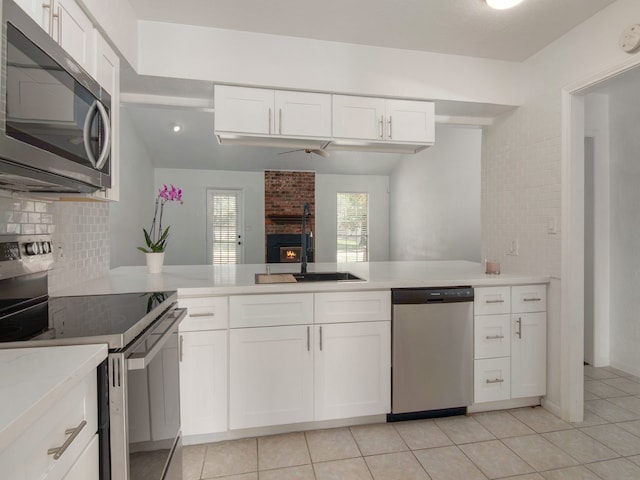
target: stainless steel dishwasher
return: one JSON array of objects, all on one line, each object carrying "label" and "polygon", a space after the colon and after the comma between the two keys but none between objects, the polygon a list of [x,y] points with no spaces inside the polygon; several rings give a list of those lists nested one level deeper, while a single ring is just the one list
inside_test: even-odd
[{"label": "stainless steel dishwasher", "polygon": [[473,306],[474,292],[471,287],[449,287],[441,288],[392,289],[393,310],[392,317],[392,413],[388,417],[388,421],[425,417],[450,415],[466,413],[466,407],[473,403]]}]

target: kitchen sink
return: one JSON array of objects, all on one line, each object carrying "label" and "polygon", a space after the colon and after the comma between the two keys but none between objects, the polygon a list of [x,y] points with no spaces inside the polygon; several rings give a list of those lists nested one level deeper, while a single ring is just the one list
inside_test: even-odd
[{"label": "kitchen sink", "polygon": [[364,280],[359,277],[348,272],[312,272],[310,273],[304,273],[306,274],[299,273],[293,274],[294,278],[299,282],[306,282],[329,281],[359,281]]},{"label": "kitchen sink", "polygon": [[278,283],[316,282],[329,281],[363,281],[363,279],[355,275],[348,272],[309,272],[304,274],[300,273],[276,274],[262,274],[264,273],[255,274],[255,280],[257,284]]}]

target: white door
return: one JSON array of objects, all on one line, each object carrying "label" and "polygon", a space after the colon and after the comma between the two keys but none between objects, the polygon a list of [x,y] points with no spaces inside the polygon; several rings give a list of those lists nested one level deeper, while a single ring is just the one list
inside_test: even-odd
[{"label": "white door", "polygon": [[402,100],[386,100],[386,117],[385,134],[388,141],[401,142],[432,143],[435,137],[434,108],[434,104],[429,102]]},{"label": "white door", "polygon": [[243,229],[242,190],[220,189],[207,190],[207,257],[206,262],[210,264],[238,264],[243,263],[244,242]]},{"label": "white door", "polygon": [[382,140],[384,137],[384,124],[385,100],[377,98],[337,95],[333,95],[333,136],[340,138],[362,139],[369,140]]},{"label": "white door", "polygon": [[391,355],[390,321],[337,324],[316,325],[315,358],[315,421],[390,413]]},{"label": "white door", "polygon": [[530,313],[513,314],[511,328],[512,335],[511,356],[511,398],[517,398],[544,395],[546,391],[546,312]]},{"label": "white door", "polygon": [[182,433],[186,436],[227,431],[228,360],[227,329],[217,331],[201,331],[181,333],[180,380],[180,400]]},{"label": "white door", "polygon": [[215,123],[215,131],[261,134],[267,135],[274,133],[274,90],[264,89],[216,85],[214,91]]},{"label": "white door", "polygon": [[14,0],[17,5],[19,6],[44,29],[49,33],[49,5],[53,0]]},{"label": "white door", "polygon": [[56,18],[52,35],[65,50],[84,68],[86,72],[92,72],[94,65],[94,61],[93,56],[95,51],[93,43],[94,42],[93,23],[74,0],[56,0],[55,7]]},{"label": "white door", "polygon": [[234,329],[230,330],[230,408],[229,413],[230,429],[236,429],[313,421],[313,353],[311,349],[313,332],[310,325],[292,326]]},{"label": "white door", "polygon": [[275,133],[280,135],[291,136],[318,137],[331,137],[331,95],[305,92],[285,91],[275,91]]}]

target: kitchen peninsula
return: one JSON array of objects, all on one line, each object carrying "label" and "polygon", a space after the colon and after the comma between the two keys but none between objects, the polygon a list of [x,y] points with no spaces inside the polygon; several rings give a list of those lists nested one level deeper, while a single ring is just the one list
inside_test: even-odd
[{"label": "kitchen peninsula", "polygon": [[362,280],[256,284],[256,274],[299,273],[300,264],[191,265],[165,266],[160,274],[148,274],[146,267],[119,267],[100,278],[52,292],[52,296],[119,294],[178,290],[178,304],[190,312],[179,328],[180,390],[180,413],[185,444],[198,443],[313,428],[384,421],[391,410],[391,289],[405,288],[470,286],[475,289],[473,332],[474,398],[470,412],[539,404],[546,391],[546,343],[547,277],[515,273],[485,274],[483,264],[466,261],[416,261],[411,262],[309,263],[308,272],[349,272]]}]

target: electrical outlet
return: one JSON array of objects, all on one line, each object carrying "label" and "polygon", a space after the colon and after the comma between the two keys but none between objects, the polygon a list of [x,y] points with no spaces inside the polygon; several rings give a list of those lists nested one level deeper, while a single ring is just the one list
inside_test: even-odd
[{"label": "electrical outlet", "polygon": [[57,261],[61,261],[65,260],[65,253],[64,244],[60,243],[58,243],[57,245],[56,243],[55,256]]},{"label": "electrical outlet", "polygon": [[507,251],[507,255],[518,256],[519,254],[519,241],[516,239],[512,240],[508,243]]}]

